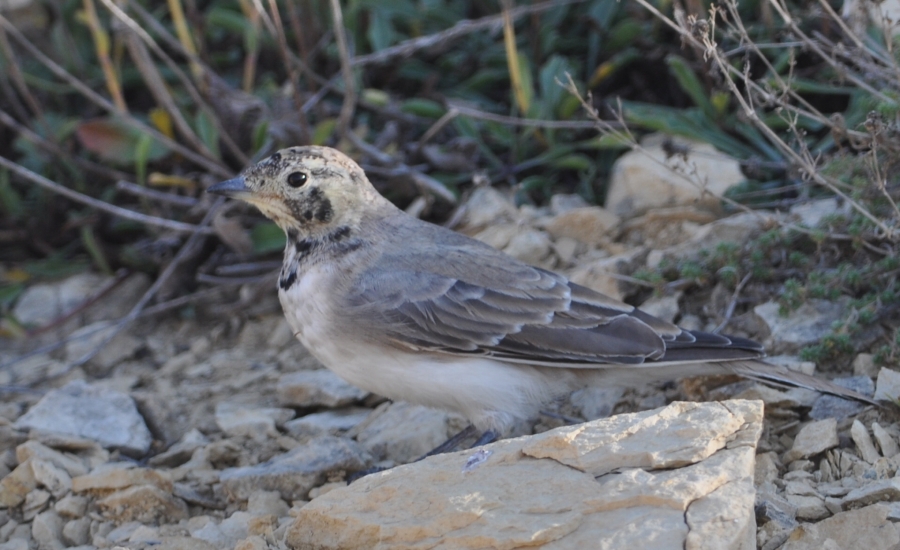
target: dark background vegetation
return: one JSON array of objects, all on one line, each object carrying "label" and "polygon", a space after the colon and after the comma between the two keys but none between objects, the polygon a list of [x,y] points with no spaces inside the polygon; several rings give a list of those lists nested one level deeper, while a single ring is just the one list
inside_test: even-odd
[{"label": "dark background vegetation", "polygon": [[[750,242],[705,252],[703,260],[667,265],[659,272],[637,274],[658,286],[688,278],[698,291],[720,281],[733,288],[751,272],[751,295],[778,294],[787,311],[812,298],[847,300],[848,318],[836,320],[833,338],[805,354],[820,361],[837,360],[861,349],[854,336],[867,327],[882,325],[884,337],[864,344],[887,366],[900,362],[898,233],[897,118],[900,81],[896,50],[875,21],[843,25],[835,15],[842,3],[818,1],[724,3],[712,26],[708,2],[603,0],[503,3],[462,0],[363,0],[340,3],[317,0],[189,0],[114,2],[106,0],[37,0],[22,9],[0,12],[0,327],[3,337],[24,339],[34,327],[21,327],[9,312],[26,285],[91,268],[109,274],[136,269],[164,279],[145,302],[190,295],[210,286],[242,284],[277,267],[283,236],[252,209],[217,203],[202,190],[283,146],[310,143],[336,146],[361,162],[378,189],[397,204],[439,224],[451,220],[455,208],[477,181],[513,189],[518,203],[542,205],[555,193],[576,193],[602,206],[611,166],[644,133],[660,131],[709,143],[741,161],[748,180],[725,197],[726,209],[778,208],[834,194],[854,204],[854,212],[805,231],[780,228]],[[130,220],[84,200],[85,196],[153,218]],[[580,98],[610,125],[600,129],[587,115]],[[59,186],[78,193],[63,197]]]}]

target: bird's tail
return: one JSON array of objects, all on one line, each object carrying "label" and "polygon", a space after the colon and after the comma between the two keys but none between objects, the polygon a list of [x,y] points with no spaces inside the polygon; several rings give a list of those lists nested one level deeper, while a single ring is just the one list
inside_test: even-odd
[{"label": "bird's tail", "polygon": [[800,387],[845,398],[851,399],[870,404],[879,405],[873,399],[857,392],[837,385],[826,380],[815,377],[777,365],[758,360],[748,361],[726,361],[719,364],[738,375],[750,379],[773,385]]}]

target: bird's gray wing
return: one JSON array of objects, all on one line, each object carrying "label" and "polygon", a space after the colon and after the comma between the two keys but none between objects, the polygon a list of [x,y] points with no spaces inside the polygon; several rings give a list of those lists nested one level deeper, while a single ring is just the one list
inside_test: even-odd
[{"label": "bird's gray wing", "polygon": [[[560,275],[521,263],[485,245],[463,240],[424,250],[404,250],[402,254],[383,255],[364,270],[353,283],[344,310],[371,333],[379,333],[397,345],[415,349],[471,354],[478,353],[520,362],[565,366],[589,365],[603,363],[634,364],[666,356],[667,348],[697,344],[696,336],[620,302],[570,282]],[[721,347],[731,343],[728,339],[710,335],[708,344]],[[429,250],[441,250],[439,255]]]}]

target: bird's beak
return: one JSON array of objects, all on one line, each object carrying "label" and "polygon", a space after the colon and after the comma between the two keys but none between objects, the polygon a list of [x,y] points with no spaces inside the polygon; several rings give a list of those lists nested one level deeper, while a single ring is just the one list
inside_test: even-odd
[{"label": "bird's beak", "polygon": [[241,176],[238,177],[215,184],[207,188],[207,192],[222,195],[233,198],[240,199],[246,198],[252,191],[245,185],[245,179]]}]

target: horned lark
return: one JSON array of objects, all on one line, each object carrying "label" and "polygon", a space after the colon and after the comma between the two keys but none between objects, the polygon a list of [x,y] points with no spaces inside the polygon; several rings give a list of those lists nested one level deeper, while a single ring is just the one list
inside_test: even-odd
[{"label": "horned lark", "polygon": [[343,154],[327,147],[292,147],[244,170],[239,177],[211,186],[208,191],[251,202],[285,231],[287,242],[278,287],[283,310],[298,339],[321,362],[351,384],[386,397],[460,412],[482,431],[501,434],[515,419],[532,417],[546,401],[587,384],[634,386],[657,380],[732,372],[753,378],[799,385],[834,393],[850,393],[829,383],[755,360],[765,355],[760,344],[747,339],[681,329],[631,306],[568,281],[564,276],[525,264],[481,242],[407,215],[377,193],[358,164]]}]

